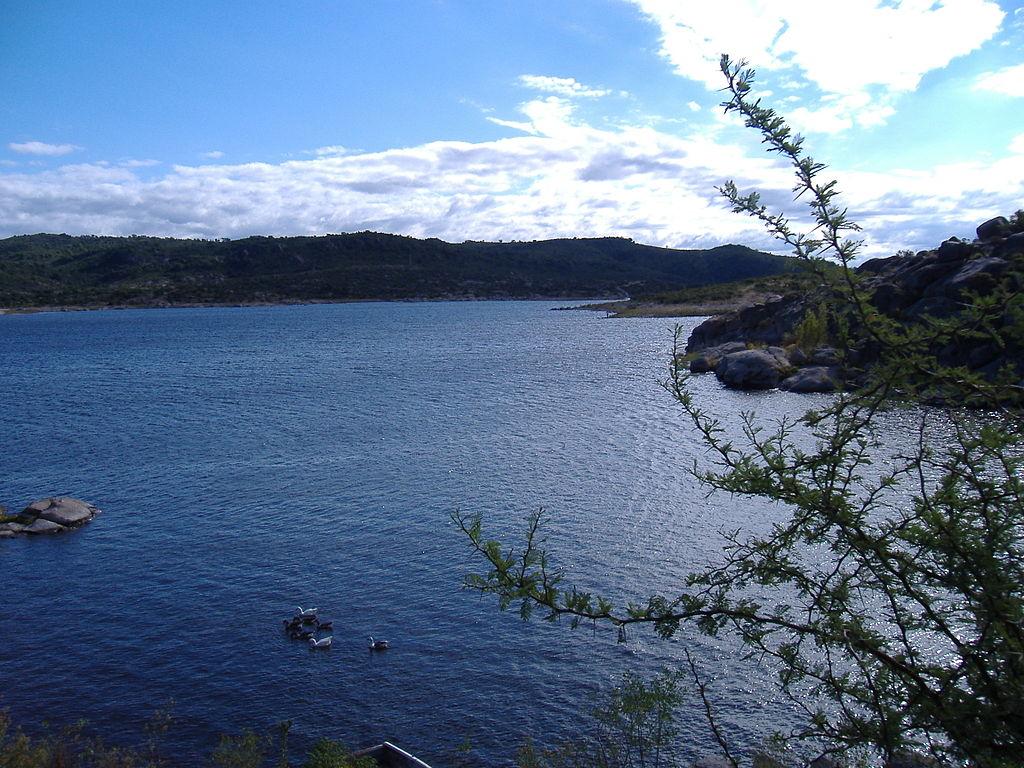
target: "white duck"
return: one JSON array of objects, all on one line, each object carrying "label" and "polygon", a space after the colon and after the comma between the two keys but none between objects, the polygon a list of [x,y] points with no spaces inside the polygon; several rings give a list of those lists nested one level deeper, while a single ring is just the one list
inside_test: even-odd
[{"label": "white duck", "polygon": [[333,640],[333,635],[318,639],[311,636],[308,641],[312,649],[327,649],[331,647]]},{"label": "white duck", "polygon": [[389,647],[389,641],[383,639],[379,640],[375,640],[371,635],[369,638],[369,650],[387,650]]},{"label": "white duck", "polygon": [[304,609],[300,606],[297,606],[296,617],[303,618],[309,617],[310,618],[315,617],[318,611],[318,608],[310,608]]}]

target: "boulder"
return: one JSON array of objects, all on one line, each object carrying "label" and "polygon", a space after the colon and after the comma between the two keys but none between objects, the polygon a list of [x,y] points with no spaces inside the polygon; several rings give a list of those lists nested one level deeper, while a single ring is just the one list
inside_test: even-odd
[{"label": "boulder", "polygon": [[768,753],[759,751],[754,754],[751,763],[751,768],[786,768],[786,764],[776,757]]},{"label": "boulder", "polygon": [[750,305],[733,312],[711,317],[695,328],[687,342],[687,352],[699,351],[730,342],[773,344],[782,343],[804,316],[803,296],[780,297],[776,296],[759,303]]},{"label": "boulder", "polygon": [[819,347],[812,351],[810,358],[810,364],[817,366],[834,366],[839,364],[840,358],[838,351],[832,347],[823,346]]},{"label": "boulder", "polygon": [[744,390],[753,390],[770,389],[776,387],[789,369],[784,350],[776,347],[781,357],[767,350],[757,349],[740,351],[724,356],[719,363],[715,370],[716,377],[727,387]]},{"label": "boulder", "polygon": [[67,528],[59,524],[42,518],[38,518],[33,522],[23,528],[23,532],[30,535],[57,533],[67,530]]},{"label": "boulder", "polygon": [[720,361],[725,355],[744,350],[746,349],[746,345],[741,342],[729,342],[706,349],[691,361],[690,360],[689,369],[691,373],[704,373],[713,371]]},{"label": "boulder", "polygon": [[861,272],[875,274],[887,270],[893,265],[894,261],[901,257],[895,255],[887,257],[878,257],[867,260],[861,264],[856,268],[857,272]]},{"label": "boulder", "polygon": [[942,243],[936,251],[937,260],[941,262],[960,260],[967,258],[970,254],[972,250],[972,245],[955,237],[952,237]]},{"label": "boulder", "polygon": [[733,768],[733,764],[723,756],[706,756],[698,759],[692,764],[692,768]]},{"label": "boulder", "polygon": [[998,237],[1007,234],[1010,227],[1009,222],[1004,216],[997,216],[982,223],[976,229],[976,233],[979,240],[987,240],[994,237]]},{"label": "boulder", "polygon": [[780,389],[798,393],[825,392],[833,392],[840,389],[840,377],[839,368],[832,366],[813,366],[800,369],[794,374],[781,381],[779,385]]},{"label": "boulder", "polygon": [[1024,232],[1017,232],[1006,239],[998,248],[996,253],[1001,256],[1009,256],[1017,254],[1024,254]]},{"label": "boulder", "polygon": [[983,293],[993,288],[996,283],[996,278],[1006,271],[1009,265],[1004,259],[993,257],[982,257],[968,262],[961,267],[949,280],[945,288],[945,295],[952,297],[957,297],[964,291]]},{"label": "boulder", "polygon": [[915,295],[895,283],[886,282],[879,285],[875,288],[871,298],[871,303],[880,311],[888,315],[893,316],[912,304],[916,299]]},{"label": "boulder", "polygon": [[0,538],[10,538],[14,536],[58,533],[81,526],[93,518],[100,510],[88,502],[69,497],[48,497],[29,503],[14,520],[9,514],[6,522],[0,523]]},{"label": "boulder", "polygon": [[67,527],[77,527],[92,519],[98,511],[95,507],[78,499],[67,497],[54,497],[34,502],[26,508],[25,513],[29,513],[30,510],[38,510],[39,518]]},{"label": "boulder", "polygon": [[898,752],[885,762],[885,768],[930,768],[937,765],[937,761],[931,756],[912,752]]},{"label": "boulder", "polygon": [[810,360],[807,355],[798,345],[794,344],[786,348],[787,357],[791,365],[796,366],[806,365]]}]

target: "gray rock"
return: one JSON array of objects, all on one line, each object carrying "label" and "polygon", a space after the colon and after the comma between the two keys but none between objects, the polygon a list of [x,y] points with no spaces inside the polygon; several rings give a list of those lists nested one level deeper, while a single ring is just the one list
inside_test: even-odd
[{"label": "gray rock", "polygon": [[713,371],[721,360],[725,355],[744,350],[746,349],[746,345],[741,342],[728,342],[723,344],[706,349],[690,362],[689,369],[691,373],[704,373]]},{"label": "gray rock", "polygon": [[7,538],[12,538],[16,536],[15,532],[8,530],[0,530],[0,539]]},{"label": "gray rock", "polygon": [[59,524],[40,518],[23,528],[24,533],[33,535],[42,534],[58,533],[67,530],[67,528]]},{"label": "gray rock", "polygon": [[960,308],[959,303],[943,296],[930,296],[918,300],[904,311],[904,317],[908,319],[916,319],[927,315],[936,318],[943,318],[953,316]]},{"label": "gray rock", "polygon": [[835,348],[829,347],[820,347],[812,351],[810,358],[811,364],[817,366],[834,366],[839,364],[840,360],[839,353]]},{"label": "gray rock", "polygon": [[697,352],[728,342],[779,344],[788,336],[792,335],[793,328],[804,318],[803,296],[784,297],[773,297],[763,302],[747,306],[736,311],[712,317],[700,324],[691,334],[687,343],[687,352]]},{"label": "gray rock", "polygon": [[972,245],[954,237],[943,242],[936,251],[936,256],[939,261],[961,260],[967,258],[970,254],[972,250]]},{"label": "gray rock", "polygon": [[782,349],[776,348],[781,354],[781,361],[777,355],[765,350],[745,350],[724,356],[715,369],[716,376],[725,386],[736,389],[749,390],[769,389],[777,387],[784,374],[788,372],[788,362]]},{"label": "gray rock", "polygon": [[976,229],[976,233],[979,240],[986,240],[995,237],[1004,235],[1009,228],[1009,222],[1004,216],[997,216],[980,224]]},{"label": "gray rock", "polygon": [[801,366],[808,363],[809,359],[806,353],[798,346],[795,344],[787,348],[787,357],[791,365],[796,366]]},{"label": "gray rock", "polygon": [[998,276],[1005,272],[1009,265],[1005,260],[994,257],[983,257],[966,262],[946,284],[945,292],[946,296],[955,297],[966,290],[982,293],[994,287]]},{"label": "gray rock", "polygon": [[768,346],[763,350],[766,352],[778,361],[781,367],[784,369],[791,367],[788,354],[785,348],[778,346]]},{"label": "gray rock", "polygon": [[885,763],[885,768],[929,768],[936,765],[936,760],[927,755],[909,752],[902,752],[895,755]]},{"label": "gray rock", "polygon": [[867,260],[855,268],[857,272],[863,272],[875,274],[886,270],[892,266],[895,260],[897,260],[901,257],[895,256],[879,257]]},{"label": "gray rock", "polygon": [[40,513],[48,508],[52,505],[53,499],[51,498],[47,498],[35,501],[26,506],[23,511],[24,514],[29,514],[36,518]]},{"label": "gray rock", "polygon": [[770,754],[763,752],[756,752],[753,756],[751,764],[751,768],[786,768],[786,764],[776,757]]},{"label": "gray rock", "polygon": [[896,283],[887,282],[879,285],[875,288],[871,298],[871,303],[880,311],[888,315],[895,315],[915,302],[916,296]]},{"label": "gray rock", "polygon": [[86,502],[71,497],[57,497],[34,502],[30,507],[46,502],[50,504],[39,511],[39,517],[66,527],[77,527],[92,519],[98,510]]},{"label": "gray rock", "polygon": [[905,291],[916,294],[925,291],[927,287],[944,278],[948,275],[956,271],[961,262],[956,261],[941,261],[932,253],[916,267],[894,276],[896,281]]},{"label": "gray rock", "polygon": [[725,757],[719,756],[705,756],[707,757],[702,757],[695,761],[692,768],[733,768],[733,765]]},{"label": "gray rock", "polygon": [[9,523],[0,524],[0,531],[8,531],[14,534],[18,534],[23,532],[25,528],[25,525],[17,522],[7,522]]},{"label": "gray rock", "polygon": [[800,369],[796,373],[780,382],[779,388],[788,391],[801,393],[822,392],[833,392],[840,388],[839,383],[839,372],[836,367],[814,366]]},{"label": "gray rock", "polygon": [[1018,232],[1008,237],[998,248],[996,252],[1001,256],[1009,256],[1017,254],[1024,254],[1024,232]]}]

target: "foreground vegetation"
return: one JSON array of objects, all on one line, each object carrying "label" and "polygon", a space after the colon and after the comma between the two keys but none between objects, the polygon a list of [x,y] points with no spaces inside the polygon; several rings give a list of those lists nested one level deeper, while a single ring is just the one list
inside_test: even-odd
[{"label": "foreground vegetation", "polygon": [[[177,764],[162,751],[162,741],[173,721],[168,711],[158,711],[147,726],[146,739],[138,746],[109,745],[98,737],[88,735],[86,723],[82,722],[51,731],[34,738],[14,727],[7,712],[0,709],[0,768],[165,768]],[[224,735],[209,756],[208,764],[221,768],[260,768],[264,766],[287,768],[291,765],[288,744],[289,722],[282,722],[272,734],[248,730],[239,735]],[[375,768],[377,764],[372,758],[356,758],[340,744],[331,740],[323,739],[315,743],[303,761],[294,765],[304,768]]]},{"label": "foreground vegetation", "polygon": [[641,245],[624,238],[572,239],[503,243],[467,242],[458,244],[365,232],[317,237],[253,237],[232,241],[181,240],[168,238],[43,235],[18,236],[0,240],[0,307],[179,305],[183,304],[420,299],[595,297],[616,297],[779,273],[794,267],[793,259],[759,252],[736,244],[705,250],[678,250]]},{"label": "foreground vegetation", "polygon": [[[803,233],[785,215],[767,210],[756,193],[743,194],[729,181],[721,190],[735,211],[755,216],[828,286],[812,325],[846,357],[872,360],[857,389],[798,419],[771,420],[749,412],[719,419],[698,402],[680,356],[674,356],[665,386],[703,442],[708,458],[694,463],[692,472],[712,491],[772,501],[781,513],[768,536],[726,532],[721,563],[683,578],[677,594],[640,596],[621,604],[570,585],[543,545],[543,517],[530,515],[523,545],[512,549],[484,536],[481,518],[455,513],[454,520],[487,569],[467,577],[467,587],[496,595],[502,609],[516,604],[525,619],[539,608],[547,619],[610,623],[621,632],[649,625],[663,639],[692,631],[729,636],[743,647],[746,659],[775,671],[780,692],[802,716],[798,726],[779,736],[790,746],[789,761],[827,756],[841,763],[1009,768],[1024,765],[1024,394],[1019,360],[1010,360],[1000,371],[983,373],[941,364],[941,350],[966,339],[1011,350],[1024,335],[1024,267],[1020,259],[982,295],[968,293],[957,314],[904,325],[877,311],[852,266],[860,246],[855,225],[838,202],[836,182],[820,179],[825,166],[809,157],[782,118],[750,96],[753,71],[722,57],[727,89],[726,111],[738,113],[795,170],[795,195],[807,202],[812,225]],[[706,678],[694,667],[695,684],[705,703],[708,722],[726,760],[737,767],[752,745],[735,743],[717,724]],[[894,442],[892,412],[914,424]],[[907,408],[925,398],[932,406]],[[827,258],[838,268],[821,268]]]}]

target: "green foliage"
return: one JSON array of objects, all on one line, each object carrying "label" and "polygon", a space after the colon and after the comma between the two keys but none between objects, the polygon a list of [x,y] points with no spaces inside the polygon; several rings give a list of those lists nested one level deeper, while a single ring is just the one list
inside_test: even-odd
[{"label": "green foliage", "polygon": [[258,768],[262,766],[270,745],[268,737],[247,729],[242,734],[235,736],[225,734],[221,736],[219,744],[211,755],[211,763],[222,768]]},{"label": "green foliage", "polygon": [[[753,71],[722,57],[729,99],[722,105],[759,132],[768,149],[786,159],[795,171],[795,194],[809,205],[810,235],[799,232],[784,214],[767,211],[756,193],[742,194],[731,181],[720,189],[735,210],[756,217],[828,284],[828,306],[845,347],[871,350],[875,361],[858,390],[840,395],[824,410],[774,422],[743,413],[737,421],[743,440],[700,406],[689,386],[690,374],[675,355],[665,385],[708,450],[709,464],[693,470],[706,487],[741,497],[769,499],[785,512],[766,536],[727,534],[721,563],[687,578],[686,589],[672,597],[656,595],[618,606],[605,598],[573,589],[544,549],[540,512],[528,518],[525,546],[512,550],[484,537],[480,520],[457,513],[452,517],[490,570],[467,578],[466,586],[497,595],[501,608],[517,603],[524,619],[540,606],[548,619],[604,621],[620,628],[649,625],[666,639],[684,628],[738,638],[754,658],[775,668],[781,693],[805,714],[793,737],[813,753],[854,756],[864,751],[888,762],[907,750],[928,757],[935,765],[1004,768],[1022,765],[1024,742],[1024,429],[1019,375],[1014,369],[989,377],[941,364],[941,351],[953,344],[988,344],[1012,350],[1024,335],[1020,274],[1011,274],[983,296],[973,295],[959,315],[902,327],[874,310],[851,267],[861,243],[848,237],[858,229],[838,202],[836,182],[819,180],[825,166],[805,154],[802,141],[775,112],[750,99]],[[895,409],[917,425],[895,438],[887,414]],[[708,707],[708,719],[721,745],[728,745]],[[928,399],[935,407],[905,407],[912,397]],[[819,269],[824,258],[838,265],[838,270]]]},{"label": "green foliage", "polygon": [[376,762],[371,758],[364,757],[360,758],[353,757],[345,747],[337,742],[327,739],[320,739],[313,747],[307,756],[306,768],[376,768]]},{"label": "green foliage", "polygon": [[0,307],[128,305],[369,299],[606,296],[647,292],[775,274],[794,267],[793,260],[732,244],[708,250],[678,250],[641,245],[623,238],[565,239],[529,242],[455,244],[368,232],[316,237],[254,237],[233,241],[187,240],[163,238],[48,235],[19,236],[0,240]]},{"label": "green foliage", "polygon": [[612,689],[606,701],[592,711],[592,726],[589,734],[552,750],[538,750],[530,740],[522,746],[517,757],[517,765],[521,768],[668,768],[677,764],[669,749],[679,733],[674,721],[675,711],[682,699],[679,689],[679,674],[665,670],[649,682],[631,673],[625,675],[621,684]]},{"label": "green foliage", "polygon": [[824,345],[829,341],[828,310],[824,305],[820,305],[816,308],[808,309],[801,321],[794,330],[794,342],[803,352],[808,353]]},{"label": "green foliage", "polygon": [[[161,754],[161,741],[173,724],[169,708],[156,710],[146,727],[146,741],[139,747],[108,746],[99,739],[85,735],[86,722],[82,722],[32,738],[13,726],[8,712],[0,709],[0,768],[163,768],[173,763]],[[247,729],[239,735],[222,735],[217,746],[210,755],[209,764],[225,768],[259,768],[266,765],[274,740],[270,734]],[[322,738],[308,753],[306,768],[375,768],[376,762],[370,758],[357,758],[336,742]],[[277,725],[277,768],[288,768],[288,735],[292,721],[285,721]]]}]

